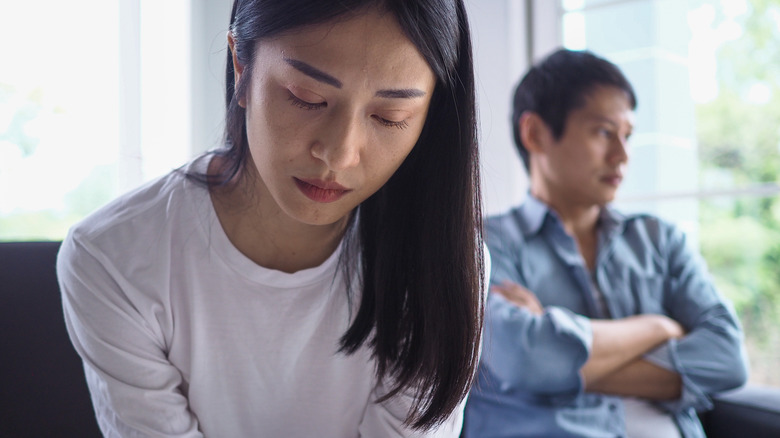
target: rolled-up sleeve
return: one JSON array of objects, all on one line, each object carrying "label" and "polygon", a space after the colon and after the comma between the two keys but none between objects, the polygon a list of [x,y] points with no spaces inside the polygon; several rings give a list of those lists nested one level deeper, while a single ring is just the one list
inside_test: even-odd
[{"label": "rolled-up sleeve", "polygon": [[[489,293],[486,311],[484,348],[482,363],[497,379],[502,390],[520,390],[544,396],[575,395],[581,392],[584,384],[579,370],[589,357],[592,340],[591,320],[562,307],[548,306],[542,315],[536,315],[511,303],[498,294]],[[489,222],[488,241],[492,263],[491,282],[496,285],[508,280],[525,286],[525,280],[518,266],[519,254],[523,249],[523,240],[518,234],[520,230],[495,222]]]},{"label": "rolled-up sleeve", "polygon": [[680,399],[662,404],[666,409],[675,412],[692,407],[698,410],[712,408],[709,395],[738,387],[746,382],[748,374],[747,356],[744,349],[742,328],[729,301],[718,292],[712,282],[703,259],[686,245],[684,235],[671,227],[664,232],[667,245],[667,257],[669,269],[664,291],[666,312],[686,329],[687,335],[681,339],[670,341],[646,355],[646,359],[664,368],[675,371],[682,376],[683,388]]},{"label": "rolled-up sleeve", "polygon": [[517,389],[541,395],[574,395],[582,391],[584,384],[579,370],[588,359],[592,340],[592,333],[589,320],[566,309],[557,307],[548,307],[542,315],[535,315],[508,302],[501,297],[491,293],[488,299],[485,342],[486,350],[483,354],[483,363],[493,375],[497,377],[503,389]]}]

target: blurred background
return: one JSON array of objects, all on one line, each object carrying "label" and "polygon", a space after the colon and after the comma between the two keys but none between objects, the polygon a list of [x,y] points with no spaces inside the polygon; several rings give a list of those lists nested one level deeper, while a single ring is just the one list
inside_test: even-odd
[{"label": "blurred background", "polygon": [[[521,201],[527,190],[527,180],[512,143],[509,120],[512,89],[530,64],[557,48],[589,49],[621,66],[638,92],[639,105],[628,173],[616,204],[622,210],[654,213],[684,228],[692,246],[702,252],[721,291],[733,301],[745,328],[752,368],[751,383],[780,387],[780,322],[780,44],[780,0],[467,0],[475,45],[481,126],[481,146],[486,213],[498,213]],[[114,197],[179,166],[199,154],[221,144],[224,108],[224,67],[231,0],[28,0],[0,3],[0,240],[61,240],[71,225]]]}]

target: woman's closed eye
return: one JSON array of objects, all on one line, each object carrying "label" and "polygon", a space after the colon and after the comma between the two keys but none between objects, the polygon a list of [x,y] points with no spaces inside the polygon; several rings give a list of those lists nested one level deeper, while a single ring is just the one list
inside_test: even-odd
[{"label": "woman's closed eye", "polygon": [[413,112],[405,109],[389,108],[378,108],[372,113],[371,117],[373,118],[383,126],[391,128],[406,129],[409,125],[409,120],[414,114]]},{"label": "woman's closed eye", "polygon": [[306,110],[314,110],[327,107],[327,103],[324,97],[307,89],[294,85],[287,87],[288,99],[293,105]]},{"label": "woman's closed eye", "polygon": [[[302,90],[296,90],[288,89],[288,100],[292,105],[305,110],[316,110],[326,108],[328,105],[326,101],[316,94]],[[408,127],[408,121],[404,117],[408,115],[403,111],[391,110],[391,115],[381,114],[372,114],[371,117],[385,127],[391,128],[404,129]]]},{"label": "woman's closed eye", "polygon": [[327,107],[327,102],[324,101],[320,102],[311,102],[303,99],[297,96],[293,93],[289,92],[288,100],[292,103],[291,104],[300,108],[308,110],[314,110]]},{"label": "woman's closed eye", "polygon": [[398,121],[391,120],[378,115],[373,115],[374,119],[384,126],[393,128],[404,129],[408,127],[408,123],[405,119]]}]

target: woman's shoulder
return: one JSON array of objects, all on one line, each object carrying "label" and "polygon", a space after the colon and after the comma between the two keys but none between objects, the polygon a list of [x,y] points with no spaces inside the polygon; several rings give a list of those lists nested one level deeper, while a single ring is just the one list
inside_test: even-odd
[{"label": "woman's shoulder", "polygon": [[186,174],[190,164],[149,182],[120,196],[97,210],[72,227],[68,234],[67,240],[78,240],[98,248],[129,250],[140,244],[148,245],[171,238],[171,231],[181,230],[207,214],[211,206],[207,188],[189,179]]}]

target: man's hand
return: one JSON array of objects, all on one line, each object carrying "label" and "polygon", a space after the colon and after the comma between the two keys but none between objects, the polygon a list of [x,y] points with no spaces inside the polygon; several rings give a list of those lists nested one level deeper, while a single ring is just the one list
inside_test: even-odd
[{"label": "man's hand", "polygon": [[685,330],[680,324],[665,315],[655,314],[640,314],[623,318],[610,320],[591,320],[591,326],[593,337],[590,356],[581,369],[583,377],[586,383],[586,388],[595,387],[599,381],[632,362],[641,359],[642,355],[671,339],[679,339],[685,335]]},{"label": "man's hand", "polygon": [[655,315],[658,319],[658,323],[666,330],[669,339],[679,339],[683,338],[686,334],[685,329],[676,321],[664,315]]},{"label": "man's hand", "polygon": [[526,308],[532,313],[536,315],[541,315],[545,310],[535,295],[529,290],[518,284],[506,281],[499,285],[492,286],[491,291],[497,293],[502,296],[510,302],[522,308]]},{"label": "man's hand", "polygon": [[643,359],[637,359],[596,382],[586,382],[585,391],[622,396],[630,396],[653,400],[676,400],[680,398],[683,386],[681,376],[676,372],[665,369]]},{"label": "man's hand", "polygon": [[[679,339],[685,336],[685,329],[676,321],[664,315],[656,314],[641,314],[615,320],[602,320],[592,319],[593,341],[589,358],[581,370],[587,391],[617,395],[634,396],[655,400],[667,400],[679,398],[682,385],[679,374],[663,369],[643,360],[640,356],[670,339]],[[544,314],[544,308],[533,292],[516,283],[506,281],[499,285],[491,286],[491,292],[499,294],[516,306],[527,309],[534,315]]]}]

